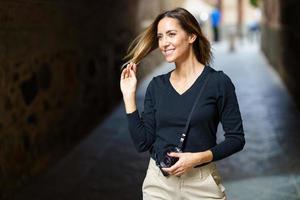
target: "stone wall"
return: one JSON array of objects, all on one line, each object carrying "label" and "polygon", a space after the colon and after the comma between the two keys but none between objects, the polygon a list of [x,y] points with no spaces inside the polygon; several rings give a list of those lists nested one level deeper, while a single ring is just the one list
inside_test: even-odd
[{"label": "stone wall", "polygon": [[0,199],[8,198],[10,192],[26,183],[33,176],[40,174],[65,153],[89,132],[96,124],[100,122],[121,99],[121,95],[119,87],[119,67],[129,42],[134,37],[136,24],[134,11],[137,6],[137,1],[133,0],[106,1],[60,0],[0,0],[0,119]]},{"label": "stone wall", "polygon": [[300,71],[298,66],[300,62],[300,59],[298,55],[300,51],[300,45],[299,22],[300,12],[299,14],[300,6],[300,2],[296,0],[263,0],[263,9],[262,38],[261,43],[262,49],[272,66],[276,69],[283,80],[286,84],[290,92],[294,97],[298,105],[300,106],[300,88],[299,84],[300,76]]},{"label": "stone wall", "polygon": [[280,51],[280,46],[282,46],[282,28],[280,20],[280,1],[278,0],[265,0],[267,1],[263,1],[263,5],[262,28],[262,34],[261,43],[262,49],[268,58],[270,63],[279,71],[282,71],[282,54]]},{"label": "stone wall", "polygon": [[300,49],[300,29],[299,25],[300,13],[300,2],[296,0],[281,0],[281,13],[282,35],[282,40],[283,46],[281,51],[283,59],[283,64],[287,75],[286,82],[289,89],[294,96],[298,105],[300,106],[300,86],[299,82],[300,78],[300,68],[299,70],[300,59],[299,55]]}]

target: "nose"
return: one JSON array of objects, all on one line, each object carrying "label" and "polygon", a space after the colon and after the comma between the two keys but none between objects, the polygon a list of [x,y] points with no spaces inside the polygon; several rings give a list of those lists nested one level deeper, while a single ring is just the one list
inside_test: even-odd
[{"label": "nose", "polygon": [[163,47],[167,47],[170,43],[170,42],[167,37],[163,36],[162,36],[160,40],[160,46]]}]

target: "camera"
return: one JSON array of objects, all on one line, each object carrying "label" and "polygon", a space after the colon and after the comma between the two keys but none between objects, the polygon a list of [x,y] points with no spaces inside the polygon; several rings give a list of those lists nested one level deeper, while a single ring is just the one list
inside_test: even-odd
[{"label": "camera", "polygon": [[178,157],[172,157],[167,154],[168,153],[173,152],[177,153],[181,153],[182,152],[179,147],[174,147],[170,149],[168,149],[168,150],[164,157],[163,158],[159,163],[159,167],[164,176],[168,176],[169,174],[161,169],[162,168],[168,168],[175,164],[179,159]]}]

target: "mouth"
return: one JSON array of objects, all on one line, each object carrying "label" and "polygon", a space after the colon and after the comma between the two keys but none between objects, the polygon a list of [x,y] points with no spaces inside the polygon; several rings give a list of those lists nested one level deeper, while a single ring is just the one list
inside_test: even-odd
[{"label": "mouth", "polygon": [[172,54],[175,50],[176,49],[166,49],[168,50],[163,50],[163,54],[166,56],[168,56]]}]

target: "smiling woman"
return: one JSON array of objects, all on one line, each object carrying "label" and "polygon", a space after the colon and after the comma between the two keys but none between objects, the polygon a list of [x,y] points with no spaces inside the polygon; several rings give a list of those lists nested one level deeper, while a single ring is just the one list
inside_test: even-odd
[{"label": "smiling woman", "polygon": [[[173,10],[174,12],[167,11],[158,15],[151,25],[134,40],[129,47],[128,50],[129,53],[123,58],[130,59],[131,62],[137,64],[154,49],[158,48],[159,42],[158,38],[160,38],[166,33],[158,32],[158,25],[161,20],[165,18],[171,19],[174,23],[169,23],[170,26],[164,28],[169,28],[168,33],[170,37],[175,36],[175,31],[183,31],[187,34],[193,34],[196,36],[195,41],[192,45],[193,45],[193,50],[196,57],[199,62],[207,65],[210,63],[212,55],[211,50],[210,44],[206,37],[203,34],[201,29],[193,15],[186,10],[182,8],[178,8]],[[171,28],[177,28],[173,32]]]},{"label": "smiling woman", "polygon": [[[204,36],[194,16],[183,8],[177,8],[160,14],[148,28],[133,41],[129,48],[129,52],[126,57],[130,63],[123,69],[120,79],[120,85],[123,96],[130,133],[136,149],[140,152],[149,151],[151,156],[146,176],[143,183],[143,199],[226,199],[224,186],[222,184],[221,178],[216,167],[215,162],[231,155],[243,149],[245,142],[242,121],[234,86],[230,79],[224,72],[215,70],[209,66],[212,56],[209,42]],[[149,53],[156,48],[160,49],[166,60],[175,64],[175,68],[168,73],[157,76],[152,79],[147,88],[144,104],[144,111],[139,115],[135,100],[137,81],[136,75],[138,63]],[[220,121],[225,132],[225,140],[217,144],[216,131]]]},{"label": "smiling woman", "polygon": [[158,24],[158,31],[157,35],[159,47],[161,51],[165,57],[166,61],[171,62],[173,62],[177,60],[186,60],[187,56],[191,55],[190,49],[189,48],[189,44],[192,44],[195,40],[196,36],[193,34],[186,34],[181,28],[177,20],[172,18],[166,17],[161,20]]}]

